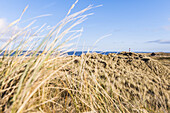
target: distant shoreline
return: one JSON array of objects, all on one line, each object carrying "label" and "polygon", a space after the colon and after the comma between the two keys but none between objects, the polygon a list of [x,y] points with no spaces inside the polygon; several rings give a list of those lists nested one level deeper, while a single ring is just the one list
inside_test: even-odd
[{"label": "distant shoreline", "polygon": [[[69,51],[71,52],[66,52],[66,54],[70,56],[70,55],[74,55],[79,56],[83,54],[90,53],[96,53],[104,55],[107,55],[111,53],[117,53],[118,54],[122,52],[126,52],[124,51],[119,51],[121,52],[113,51]],[[142,53],[147,54],[153,53],[159,55],[165,55],[163,54],[170,56],[170,52],[143,52],[139,51],[141,52],[137,51],[135,51],[131,53],[140,53],[144,54]],[[30,52],[25,56],[30,56],[34,54],[35,51],[28,51],[24,50],[19,52],[21,53],[17,56],[23,56],[23,55],[27,53],[25,52]],[[7,53],[5,56],[14,56],[16,53],[16,51],[11,52],[7,51],[8,55]],[[4,51],[0,53],[0,56],[4,56],[5,53],[5,51]],[[44,52],[42,51],[38,51],[36,55],[38,55]],[[60,51],[60,53],[61,53],[65,51]]]}]

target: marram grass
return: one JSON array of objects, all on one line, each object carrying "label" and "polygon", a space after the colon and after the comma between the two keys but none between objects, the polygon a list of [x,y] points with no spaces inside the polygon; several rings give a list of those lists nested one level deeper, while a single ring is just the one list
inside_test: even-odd
[{"label": "marram grass", "polygon": [[[33,112],[48,112],[46,113],[55,112],[67,112],[71,113],[80,112],[88,112],[93,113],[97,112],[101,113],[126,112],[137,112],[141,113],[154,112],[168,112],[169,108],[169,96],[168,92],[169,84],[169,69],[163,66],[156,61],[145,62],[141,60],[134,60],[134,58],[139,56],[122,57],[115,55],[110,55],[90,54],[79,56],[64,56],[64,52],[70,51],[67,47],[71,46],[67,42],[79,36],[82,30],[71,30],[77,25],[83,22],[89,14],[83,14],[87,11],[93,8],[93,6],[89,6],[82,10],[73,14],[70,14],[71,9],[75,6],[76,2],[71,8],[65,18],[51,29],[43,38],[40,36],[44,29],[45,24],[39,28],[35,33],[30,33],[29,30],[34,21],[20,31],[13,35],[11,39],[1,47],[2,52],[4,52],[4,56],[0,60],[0,112],[24,113]],[[18,24],[21,18],[9,25],[10,28],[13,25]],[[24,49],[30,50],[20,57],[20,55]],[[9,56],[13,51],[17,51],[14,56]],[[44,51],[38,55],[37,56],[38,51]],[[158,71],[161,67],[163,71]],[[31,56],[26,55],[31,53]],[[35,38],[39,36],[41,38]],[[13,43],[17,41],[17,44]],[[11,51],[11,47],[13,47]]]}]

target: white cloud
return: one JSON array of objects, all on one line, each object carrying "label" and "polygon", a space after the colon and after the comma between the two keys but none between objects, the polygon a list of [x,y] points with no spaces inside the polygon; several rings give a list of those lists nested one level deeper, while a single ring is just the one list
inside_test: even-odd
[{"label": "white cloud", "polygon": [[1,42],[5,42],[5,41],[9,40],[10,37],[20,30],[21,30],[18,26],[14,25],[16,26],[8,27],[8,23],[9,24],[5,18],[0,18],[0,40]]},{"label": "white cloud", "polygon": [[5,19],[4,18],[0,18],[0,33],[2,33],[7,26],[7,23]]}]

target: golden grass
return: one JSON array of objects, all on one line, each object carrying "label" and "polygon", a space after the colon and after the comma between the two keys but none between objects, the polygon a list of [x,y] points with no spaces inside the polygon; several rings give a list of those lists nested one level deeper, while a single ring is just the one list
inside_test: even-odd
[{"label": "golden grass", "polygon": [[[0,112],[24,113],[25,112],[73,112],[99,112],[103,113],[110,112],[159,112],[168,112],[169,108],[169,70],[157,62],[152,60],[148,62],[146,62],[140,59],[135,59],[139,55],[133,56],[109,55],[92,54],[82,55],[81,57],[75,56],[67,56],[69,57],[62,56],[63,52],[60,50],[67,50],[67,42],[78,36],[81,30],[71,31],[74,27],[84,21],[89,14],[83,14],[88,10],[92,9],[94,6],[90,6],[80,11],[70,15],[70,12],[77,2],[72,7],[65,18],[50,31],[48,33],[41,41],[41,43],[36,43],[39,41],[34,39],[43,29],[44,25],[37,30],[32,36],[26,31],[32,23],[25,27],[22,31],[15,34],[10,41],[5,44],[0,48],[9,54],[14,51],[19,51],[11,57],[7,56],[3,56],[0,60]],[[26,37],[26,39],[23,38],[20,45],[14,46],[13,51],[7,51],[12,45],[13,40],[14,41],[21,36]],[[27,53],[22,56],[18,56],[26,47],[34,53],[31,56],[27,57]],[[70,32],[73,32],[66,40],[62,41]],[[43,53],[37,56],[36,53],[42,49]],[[20,19],[11,24],[14,25],[20,21]],[[68,24],[70,26],[65,28]]]}]

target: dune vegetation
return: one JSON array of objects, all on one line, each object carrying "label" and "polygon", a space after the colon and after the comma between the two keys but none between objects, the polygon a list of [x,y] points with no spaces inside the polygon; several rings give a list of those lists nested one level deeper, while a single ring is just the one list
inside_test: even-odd
[{"label": "dune vegetation", "polygon": [[[59,112],[73,113],[78,112],[100,113],[135,112],[144,113],[151,112],[164,113],[169,111],[170,99],[169,91],[170,87],[169,83],[170,79],[170,70],[158,61],[140,54],[125,52],[118,54],[103,55],[95,53],[82,54],[81,56],[67,56],[66,54],[70,50],[71,44],[68,42],[80,36],[82,30],[75,30],[74,27],[86,20],[89,15],[85,12],[95,7],[91,5],[84,9],[75,13],[70,13],[77,1],[72,6],[63,20],[62,20],[51,28],[46,35],[42,37],[40,36],[45,29],[43,25],[33,33],[30,32],[35,21],[34,20],[24,28],[16,33],[5,43],[0,47],[1,51],[4,55],[0,58],[0,112],[22,113],[35,112],[45,112],[49,113],[54,112],[54,113]],[[19,24],[25,11],[27,10],[27,6],[20,18],[9,25],[8,28]],[[23,54],[22,50],[29,50]],[[10,56],[14,51],[14,55]],[[42,51],[42,54],[37,52]]]}]

